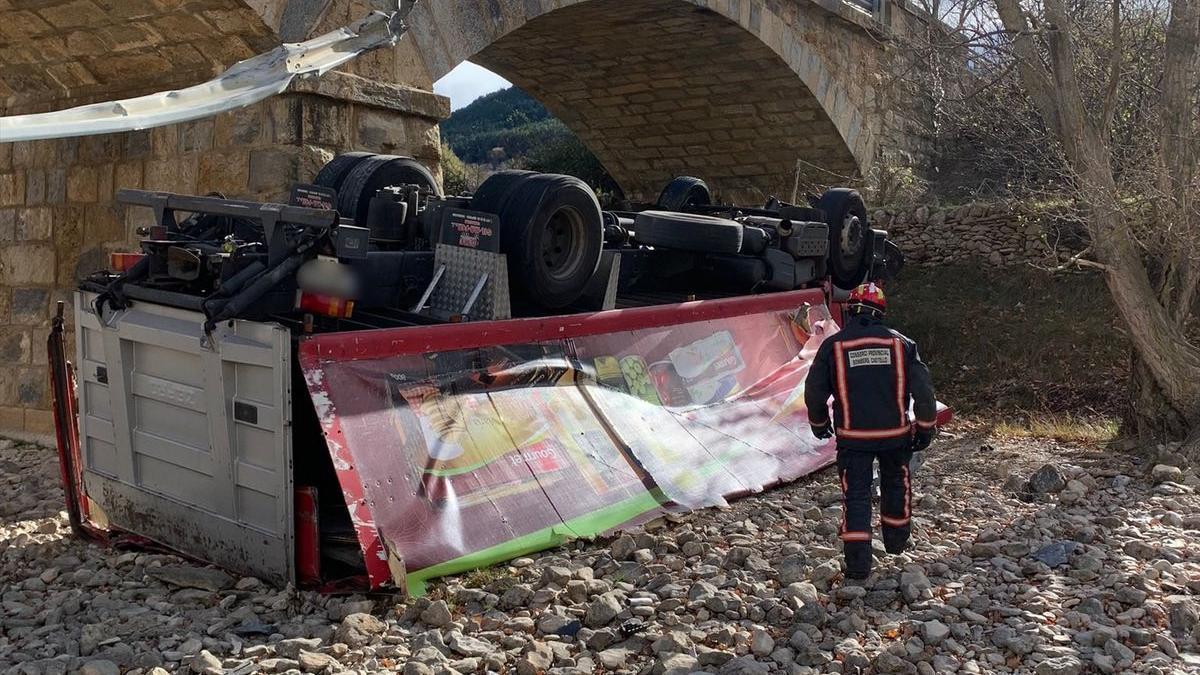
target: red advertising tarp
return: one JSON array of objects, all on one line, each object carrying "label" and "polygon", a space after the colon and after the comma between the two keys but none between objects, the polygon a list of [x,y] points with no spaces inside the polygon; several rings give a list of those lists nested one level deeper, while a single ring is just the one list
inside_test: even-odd
[{"label": "red advertising tarp", "polygon": [[580,537],[592,536],[667,510],[707,507],[811,472],[833,461],[833,446],[808,433],[802,385],[816,348],[836,329],[819,290],[807,291],[562,317],[331,334],[306,339],[299,350],[301,363],[364,554],[372,586],[392,581],[419,594],[426,579],[489,564]]}]

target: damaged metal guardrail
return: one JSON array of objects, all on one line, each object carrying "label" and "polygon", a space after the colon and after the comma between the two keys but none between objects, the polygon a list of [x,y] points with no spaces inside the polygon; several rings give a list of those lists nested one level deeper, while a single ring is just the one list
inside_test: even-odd
[{"label": "damaged metal guardrail", "polygon": [[116,101],[99,103],[46,113],[0,117],[0,142],[11,142],[72,137],[132,131],[174,124],[203,118],[250,105],[283,92],[296,77],[318,77],[366,52],[394,45],[408,29],[406,20],[417,0],[403,0],[395,12],[373,12],[357,22],[304,42],[281,45],[270,51],[235,64],[215,79],[191,87]]}]

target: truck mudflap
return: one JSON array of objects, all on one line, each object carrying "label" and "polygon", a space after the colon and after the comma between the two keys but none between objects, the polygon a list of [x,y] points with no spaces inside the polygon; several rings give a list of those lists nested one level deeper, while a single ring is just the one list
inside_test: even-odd
[{"label": "truck mudflap", "polygon": [[835,446],[810,435],[803,398],[803,382],[820,343],[837,329],[820,290],[803,291],[570,316],[320,335],[305,339],[298,350],[302,371],[351,515],[372,587],[389,583],[420,595],[428,579],[484,566],[583,537],[594,536],[668,512],[713,506],[813,472],[833,462]]}]

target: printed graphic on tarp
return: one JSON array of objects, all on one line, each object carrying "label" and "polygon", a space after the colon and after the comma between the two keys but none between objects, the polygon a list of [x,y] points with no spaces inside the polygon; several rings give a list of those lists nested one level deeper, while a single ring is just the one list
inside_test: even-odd
[{"label": "printed graphic on tarp", "polygon": [[[765,310],[747,313],[731,303],[731,316],[664,324],[660,316],[634,313],[628,329],[536,339],[569,331],[543,323],[528,341],[486,345],[502,338],[479,336],[484,346],[416,353],[418,340],[402,347],[377,335],[378,349],[346,360],[321,336],[302,345],[301,360],[367,560],[368,571],[374,586],[391,579],[418,594],[425,579],[503,560],[579,537],[592,536],[663,511],[706,507],[811,472],[833,461],[833,447],[808,433],[802,383],[818,346],[836,328],[818,294],[802,292],[774,298]],[[514,335],[529,327],[511,321]]]}]

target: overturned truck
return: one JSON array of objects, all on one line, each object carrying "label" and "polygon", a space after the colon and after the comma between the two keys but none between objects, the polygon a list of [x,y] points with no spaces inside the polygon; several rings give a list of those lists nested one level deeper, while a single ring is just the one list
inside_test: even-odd
[{"label": "overturned truck", "polygon": [[844,288],[896,274],[903,260],[882,231],[870,230],[859,194],[835,189],[800,206],[772,200],[757,208],[716,203],[703,181],[685,176],[670,182],[656,204],[624,211],[603,211],[590,187],[571,177],[511,171],[493,175],[472,195],[444,197],[429,171],[409,158],[352,153],[335,158],[286,205],[130,191],[118,195],[128,206],[154,209],[155,225],[141,230],[140,252],[112,254],[112,268],[84,280],[75,300],[76,354],[68,364],[61,316],[49,340],[59,444],[72,524],[87,536],[155,543],[208,562],[282,584],[387,586],[420,594],[426,581],[654,518],[667,512],[716,505],[822,468],[832,462],[834,446],[809,434],[802,393],[808,366],[822,340],[838,328]]}]

